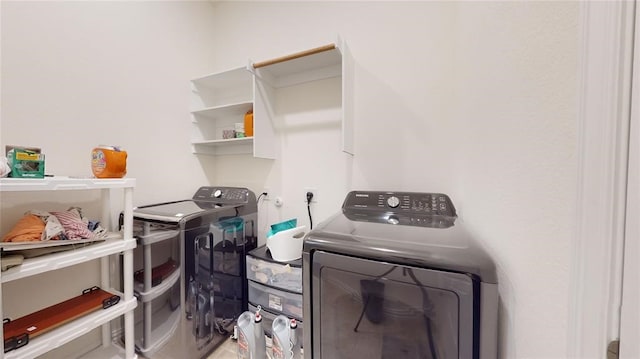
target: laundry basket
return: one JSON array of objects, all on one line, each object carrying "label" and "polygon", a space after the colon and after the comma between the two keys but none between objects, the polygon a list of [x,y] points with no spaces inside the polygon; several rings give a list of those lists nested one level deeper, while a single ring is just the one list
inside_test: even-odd
[{"label": "laundry basket", "polygon": [[303,239],[306,232],[306,226],[301,226],[278,232],[267,239],[266,244],[274,260],[286,262],[295,260],[301,258],[302,252]]}]

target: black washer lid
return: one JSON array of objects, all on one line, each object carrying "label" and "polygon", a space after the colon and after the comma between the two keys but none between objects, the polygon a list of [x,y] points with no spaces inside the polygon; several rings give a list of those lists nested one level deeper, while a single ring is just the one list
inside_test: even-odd
[{"label": "black washer lid", "polygon": [[234,187],[219,187],[206,186],[198,188],[192,199],[140,206],[134,209],[134,218],[177,223],[184,219],[190,218],[207,214],[213,214],[230,209],[236,208],[238,212],[236,214],[257,212],[257,203],[255,194],[250,190],[246,188]]}]

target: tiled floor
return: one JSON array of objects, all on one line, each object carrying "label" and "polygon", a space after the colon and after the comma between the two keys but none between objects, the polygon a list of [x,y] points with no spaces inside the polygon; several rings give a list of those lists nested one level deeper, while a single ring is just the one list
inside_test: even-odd
[{"label": "tiled floor", "polygon": [[237,357],[236,345],[236,341],[230,339],[226,339],[228,340],[218,347],[207,359],[236,359]]},{"label": "tiled floor", "polygon": [[[228,339],[213,352],[207,359],[237,359],[237,347],[236,349],[237,342],[231,339]],[[271,341],[267,336],[267,358],[271,358],[270,347]]]}]

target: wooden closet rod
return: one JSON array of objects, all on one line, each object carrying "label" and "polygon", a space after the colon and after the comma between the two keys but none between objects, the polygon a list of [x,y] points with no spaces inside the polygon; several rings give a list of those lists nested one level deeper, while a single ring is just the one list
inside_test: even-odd
[{"label": "wooden closet rod", "polygon": [[286,61],[292,60],[298,58],[315,54],[326,51],[334,50],[336,47],[335,43],[319,47],[292,54],[265,61],[254,63],[253,66],[254,69],[267,66]]}]

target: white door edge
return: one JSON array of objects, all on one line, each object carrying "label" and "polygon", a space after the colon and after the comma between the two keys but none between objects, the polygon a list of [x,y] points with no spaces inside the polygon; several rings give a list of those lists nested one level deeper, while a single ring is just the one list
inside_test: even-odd
[{"label": "white door edge", "polygon": [[635,24],[635,42],[633,60],[633,79],[631,108],[630,143],[627,200],[627,209],[625,239],[623,279],[623,285],[620,327],[620,359],[635,359],[640,358],[640,217],[640,6],[636,1]]},{"label": "white door edge", "polygon": [[619,337],[622,285],[629,123],[633,21],[634,1],[619,1],[595,2],[581,2],[582,50],[580,54],[578,130],[578,168],[575,236],[571,266],[567,358],[606,358],[607,342]]}]

